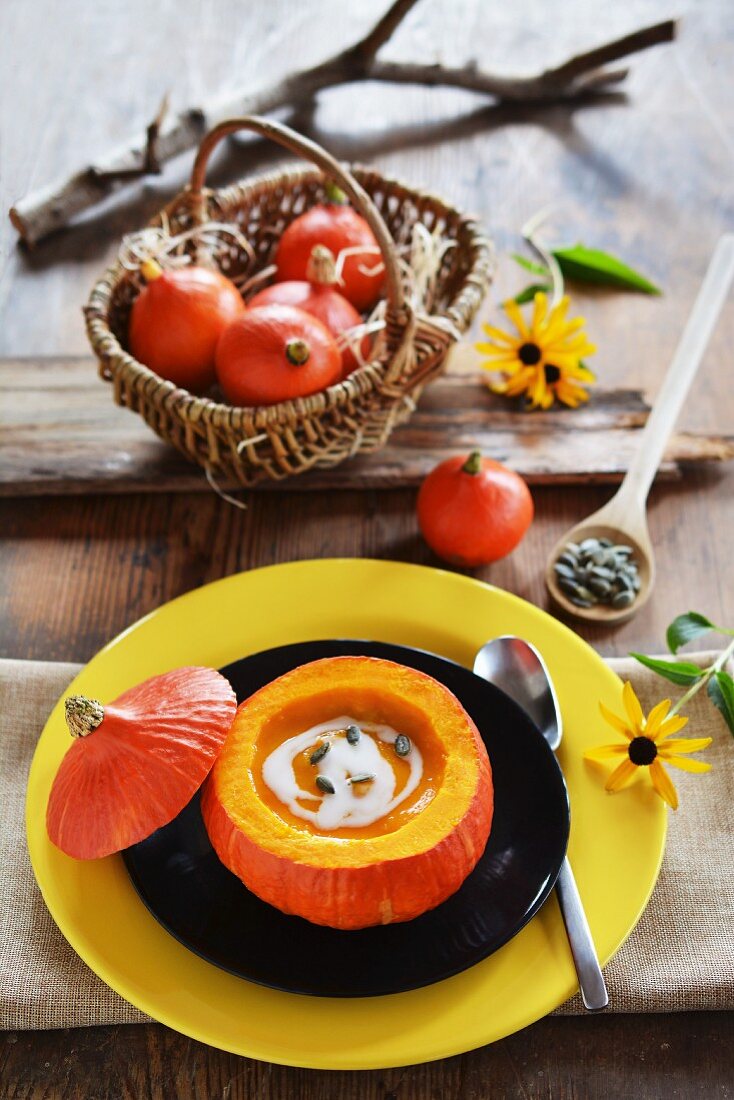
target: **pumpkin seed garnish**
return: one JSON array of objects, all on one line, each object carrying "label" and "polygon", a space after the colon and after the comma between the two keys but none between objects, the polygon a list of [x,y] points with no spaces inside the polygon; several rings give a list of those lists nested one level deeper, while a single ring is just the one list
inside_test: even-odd
[{"label": "pumpkin seed garnish", "polygon": [[558,586],[577,607],[590,607],[599,603],[619,609],[630,606],[641,586],[633,548],[627,545],[615,545],[610,538],[585,538],[580,544],[568,543],[556,560],[553,566]]},{"label": "pumpkin seed garnish", "polygon": [[361,731],[358,726],[353,724],[346,728],[346,740],[351,745],[355,745],[360,741],[361,735]]},{"label": "pumpkin seed garnish", "polygon": [[374,773],[359,773],[348,778],[347,782],[352,785],[364,783],[373,781],[376,777]]},{"label": "pumpkin seed garnish", "polygon": [[394,749],[397,755],[401,757],[405,757],[411,752],[411,741],[406,735],[400,734],[397,737],[394,743]]},{"label": "pumpkin seed garnish", "polygon": [[329,741],[324,741],[313,751],[309,757],[309,763],[314,766],[318,764],[325,756],[329,752],[331,745]]},{"label": "pumpkin seed garnish", "polygon": [[315,781],[317,787],[324,793],[329,794],[335,794],[335,788],[333,782],[326,776],[318,774]]}]

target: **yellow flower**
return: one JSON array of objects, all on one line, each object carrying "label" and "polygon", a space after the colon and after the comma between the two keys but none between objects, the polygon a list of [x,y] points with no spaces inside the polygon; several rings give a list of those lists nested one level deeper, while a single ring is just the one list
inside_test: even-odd
[{"label": "yellow flower", "polygon": [[546,294],[538,291],[535,295],[532,322],[527,324],[517,303],[511,300],[504,303],[503,309],[517,329],[517,336],[490,325],[482,326],[491,341],[475,345],[477,351],[491,359],[481,365],[488,371],[501,371],[505,376],[504,380],[489,385],[492,391],[510,396],[525,394],[530,408],[551,408],[555,398],[572,408],[588,400],[588,393],[578,382],[592,383],[596,376],[580,361],[597,350],[582,330],[585,322],[583,317],[566,320],[570,300],[566,295],[549,312]]},{"label": "yellow flower", "polygon": [[645,718],[639,701],[630,683],[626,682],[623,688],[623,700],[627,719],[618,717],[600,702],[600,711],[607,722],[626,738],[627,743],[601,746],[586,753],[584,758],[595,763],[618,757],[625,757],[610,775],[605,784],[606,791],[615,792],[627,785],[639,767],[648,767],[651,781],[658,795],[676,811],[678,804],[677,792],[661,761],[688,772],[702,773],[710,770],[711,765],[682,755],[703,750],[711,744],[712,737],[667,740],[685,725],[689,719],[678,715],[667,717],[671,700],[664,700],[657,704]]}]

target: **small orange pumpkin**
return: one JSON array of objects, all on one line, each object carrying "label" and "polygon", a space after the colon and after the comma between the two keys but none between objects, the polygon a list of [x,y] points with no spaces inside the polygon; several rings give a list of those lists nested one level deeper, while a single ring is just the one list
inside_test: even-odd
[{"label": "small orange pumpkin", "polygon": [[[352,304],[339,292],[333,254],[322,245],[316,245],[312,251],[306,273],[306,280],[292,280],[274,283],[255,294],[248,302],[248,307],[253,308],[273,303],[295,306],[314,316],[323,323],[336,338],[362,324],[363,319]],[[344,378],[358,368],[360,363],[352,347],[347,343],[341,351]],[[368,360],[371,343],[370,337],[366,335],[359,342],[359,350],[363,360]]]},{"label": "small orange pumpkin", "polygon": [[[241,705],[221,754],[202,792],[202,813],[212,843],[220,859],[256,895],[286,913],[297,914],[317,924],[349,929],[409,920],[438,905],[458,889],[484,851],[491,825],[493,801],[491,770],[485,747],[472,720],[452,692],[428,675],[389,661],[368,657],[339,657],[319,660],[300,667],[265,686]],[[263,779],[263,765],[273,751],[294,736],[345,714],[364,724],[388,724],[421,750],[422,768],[421,781],[406,800],[377,822],[365,828],[340,828],[327,832],[292,813]],[[318,752],[292,763],[307,773]]]},{"label": "small orange pumpkin", "polygon": [[105,705],[81,696],[70,696],[65,703],[67,723],[74,740],[63,759],[53,783],[47,808],[47,830],[52,843],[75,859],[94,859],[118,852],[142,840],[177,816],[203,782],[224,742],[236,710],[236,697],[228,681],[218,672],[204,667],[185,667],[151,678],[122,694],[113,702]]},{"label": "small orange pumpkin", "polygon": [[165,270],[154,260],[148,259],[141,266],[141,273],[147,283],[133,303],[129,322],[128,341],[131,353],[140,362],[167,380],[194,393],[202,393],[215,383],[215,354],[218,341],[227,324],[244,311],[244,303],[235,285],[217,270],[195,265]]},{"label": "small orange pumpkin", "polygon": [[328,190],[330,201],[314,206],[294,219],[282,233],[274,259],[279,281],[308,279],[307,270],[313,248],[318,245],[325,246],[337,258],[342,251],[348,251],[342,268],[343,295],[360,311],[372,309],[384,287],[384,267],[376,239],[365,219],[346,202],[346,196],[336,187]]},{"label": "small orange pumpkin", "polygon": [[427,475],[420,488],[417,500],[417,512],[420,529],[427,543],[439,557],[454,564],[472,568],[491,563],[509,554],[524,537],[533,519],[534,507],[530,491],[521,477],[509,468],[474,451],[468,456],[455,456],[441,462]]},{"label": "small orange pumpkin", "polygon": [[248,309],[225,329],[217,347],[216,360],[217,377],[228,401],[234,406],[263,406],[314,394],[339,381],[342,373],[341,355],[333,337],[324,324],[303,310],[289,305],[272,304]]}]

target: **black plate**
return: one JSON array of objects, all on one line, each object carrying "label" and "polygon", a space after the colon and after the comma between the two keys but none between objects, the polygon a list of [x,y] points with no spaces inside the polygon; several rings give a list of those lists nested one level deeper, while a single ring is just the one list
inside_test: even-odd
[{"label": "black plate", "polygon": [[220,863],[211,846],[200,815],[198,794],[173,822],[122,854],[133,884],[152,914],[179,941],[207,960],[239,976],[281,990],[322,996],[366,996],[393,993],[433,983],[472,966],[506,943],[535,915],[550,893],[565,853],[570,826],[566,787],[553,753],[524,712],[506,695],[465,668],[430,653],[385,643],[340,640],[308,642],[276,648],[237,661],[222,670],[241,700],[275,678],[301,664],[327,656],[362,654],[389,659],[422,670],[445,684],[458,697],[481,731],[492,765],[495,790],[495,813],[488,845],[478,865],[457,893],[437,908],[409,922],[356,931],[341,931],[314,925],[301,918],[285,915],[256,897]]}]

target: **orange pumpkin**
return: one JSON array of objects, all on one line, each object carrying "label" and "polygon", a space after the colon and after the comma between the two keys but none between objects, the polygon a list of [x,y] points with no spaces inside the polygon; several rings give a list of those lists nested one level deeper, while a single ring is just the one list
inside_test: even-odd
[{"label": "orange pumpkin", "polygon": [[348,250],[342,269],[343,294],[360,312],[372,309],[384,287],[384,267],[375,236],[364,218],[345,202],[338,188],[332,190],[337,200],[314,206],[294,219],[282,233],[274,258],[278,281],[308,279],[307,270],[314,246],[323,245],[337,258],[342,251]]},{"label": "orange pumpkin", "polygon": [[234,406],[262,406],[311,395],[339,381],[342,373],[341,355],[333,337],[323,323],[304,311],[290,305],[272,304],[249,309],[226,328],[218,344],[216,356],[217,377],[228,401]]},{"label": "orange pumpkin", "polygon": [[420,488],[417,500],[417,511],[420,528],[427,543],[438,556],[454,564],[471,568],[491,563],[509,554],[524,537],[533,519],[534,511],[533,501],[527,485],[519,475],[505,466],[474,451],[468,456],[455,456],[441,462],[427,475]]},{"label": "orange pumpkin", "polygon": [[217,270],[194,265],[164,271],[154,260],[147,260],[141,266],[141,272],[147,283],[133,303],[129,322],[128,341],[130,351],[137,360],[167,380],[194,393],[202,393],[215,383],[215,354],[218,341],[227,324],[244,311],[244,303],[235,285]]},{"label": "orange pumpkin", "polygon": [[[426,674],[385,660],[368,657],[338,657],[316,661],[293,670],[261,689],[241,705],[221,754],[202,792],[202,812],[210,839],[220,859],[253,893],[286,913],[297,914],[317,924],[349,929],[409,920],[438,905],[457,890],[483,853],[491,826],[493,803],[491,770],[485,748],[474,724],[452,692]],[[324,829],[302,815],[304,806],[316,807],[337,793],[333,782],[315,770],[325,750],[319,738],[292,759],[292,777],[312,785],[312,792],[291,805],[278,798],[265,778],[272,753],[323,723],[336,720],[349,715],[360,729],[390,726],[404,737],[409,750],[419,750],[422,763],[420,780],[406,799],[368,826]],[[397,792],[408,787],[397,773],[408,761],[399,758],[397,741],[370,749],[393,758]],[[358,775],[344,781],[366,787],[371,776]]]},{"label": "orange pumpkin", "polygon": [[[325,246],[318,245],[313,248],[306,274],[307,280],[292,280],[274,283],[255,294],[247,305],[252,308],[275,303],[295,306],[314,316],[323,323],[336,338],[362,324],[363,319],[352,304],[338,291],[334,256]],[[346,377],[359,367],[360,363],[352,347],[348,342],[341,350],[342,362],[342,377]],[[366,334],[358,344],[362,360],[367,361],[369,357],[371,340]]]},{"label": "orange pumpkin", "polygon": [[105,705],[78,695],[66,699],[67,724],[75,739],[64,757],[52,785],[47,810],[47,830],[52,843],[77,860],[99,858],[121,850],[144,839],[177,816],[204,781],[226,737],[236,710],[236,698],[228,680],[210,668],[186,667],[156,676],[123,693],[113,702]]}]

